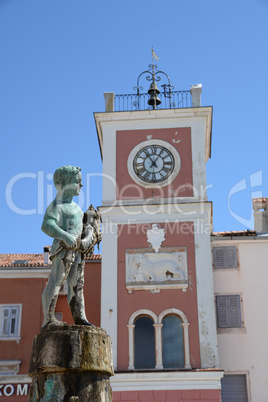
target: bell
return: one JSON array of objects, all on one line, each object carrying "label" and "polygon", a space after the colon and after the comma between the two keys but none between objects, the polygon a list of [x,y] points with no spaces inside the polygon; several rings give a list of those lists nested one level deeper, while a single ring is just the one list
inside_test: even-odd
[{"label": "bell", "polygon": [[153,110],[154,109],[160,104],[161,104],[161,100],[159,99],[158,95],[160,92],[158,88],[156,83],[154,81],[152,84],[151,82],[150,89],[148,91],[148,95],[149,93],[150,97],[148,101],[148,105],[153,106]]}]

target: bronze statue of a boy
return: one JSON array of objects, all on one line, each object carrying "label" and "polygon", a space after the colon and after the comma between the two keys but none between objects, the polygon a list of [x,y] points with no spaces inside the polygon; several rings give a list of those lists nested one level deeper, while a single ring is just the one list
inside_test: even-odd
[{"label": "bronze statue of a boy", "polygon": [[84,286],[84,254],[93,254],[95,244],[101,242],[100,223],[100,217],[98,213],[92,206],[84,213],[80,208],[73,200],[73,196],[79,195],[82,187],[82,177],[80,168],[67,165],[57,169],[54,174],[53,179],[57,192],[56,197],[52,203],[48,206],[43,220],[42,229],[47,235],[54,238],[50,253],[50,258],[52,262],[52,267],[48,282],[45,288],[42,296],[42,300],[44,319],[43,327],[50,324],[59,325],[65,324],[55,319],[55,309],[59,292],[65,280],[67,279],[68,285],[68,302],[74,321],[75,325],[93,325],[87,320],[85,312],[83,288]]}]

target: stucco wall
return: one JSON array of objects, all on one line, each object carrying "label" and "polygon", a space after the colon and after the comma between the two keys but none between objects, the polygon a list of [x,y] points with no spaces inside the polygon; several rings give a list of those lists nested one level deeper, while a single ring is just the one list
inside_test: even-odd
[{"label": "stucco wall", "polygon": [[268,294],[267,290],[268,278],[268,242],[256,240],[234,240],[227,241],[213,241],[212,246],[237,246],[238,250],[239,269],[228,269],[214,270],[214,280],[215,294],[240,294],[242,311],[243,328],[238,328],[222,330],[218,331],[218,337],[220,368],[225,370],[227,374],[246,374],[248,377],[248,389],[253,402],[263,402],[267,401],[268,389],[268,376],[266,356],[268,355],[268,345],[267,341],[268,325],[267,314]]}]

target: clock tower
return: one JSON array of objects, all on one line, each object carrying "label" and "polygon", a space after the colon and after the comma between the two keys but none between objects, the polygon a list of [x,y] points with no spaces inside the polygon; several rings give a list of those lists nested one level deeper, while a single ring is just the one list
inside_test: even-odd
[{"label": "clock tower", "polygon": [[[170,402],[187,399],[220,401],[220,379],[223,373],[218,370],[218,357],[210,240],[211,228],[212,204],[207,200],[206,163],[210,156],[212,107],[201,107],[200,99],[201,85],[191,87],[191,91],[173,91],[168,76],[157,68],[153,63],[146,72],[139,75],[135,94],[126,100],[127,95],[114,97],[113,93],[105,93],[106,112],[94,114],[103,161],[103,201],[100,210],[103,222],[101,314],[101,325],[112,338],[115,374],[112,384],[115,400],[152,401],[166,400]],[[151,82],[148,94],[142,94],[139,82],[145,73]],[[167,82],[162,93],[158,89],[156,83],[162,75]],[[128,100],[127,106],[117,111],[117,101]],[[192,107],[179,107],[185,101],[192,96]],[[147,95],[148,103],[142,104]],[[180,105],[174,103],[175,96]]]}]

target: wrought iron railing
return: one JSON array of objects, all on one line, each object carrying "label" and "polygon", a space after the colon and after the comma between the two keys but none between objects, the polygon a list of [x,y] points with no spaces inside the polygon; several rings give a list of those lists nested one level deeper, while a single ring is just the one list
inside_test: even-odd
[{"label": "wrought iron railing", "polygon": [[[140,93],[139,95],[135,94],[123,94],[115,95],[114,104],[114,111],[125,111],[148,110],[153,108],[148,106],[148,101],[151,96],[147,93]],[[160,92],[158,96],[162,103],[155,108],[158,109],[181,108],[187,107],[191,107],[191,101],[190,90],[186,90],[182,91],[170,91],[168,97],[166,92]]]}]

